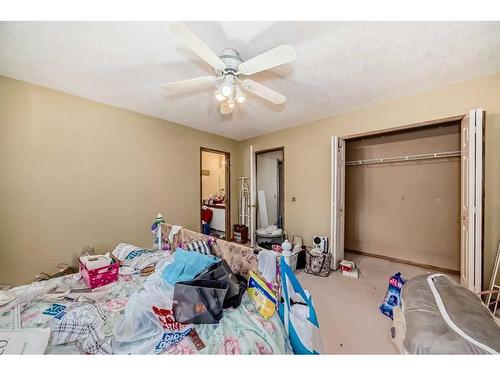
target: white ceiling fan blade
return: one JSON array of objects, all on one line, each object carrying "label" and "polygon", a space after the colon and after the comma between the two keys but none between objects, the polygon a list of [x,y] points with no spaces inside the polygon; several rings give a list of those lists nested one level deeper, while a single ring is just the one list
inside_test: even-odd
[{"label": "white ceiling fan blade", "polygon": [[214,68],[223,71],[226,67],[225,63],[193,32],[183,23],[179,22],[172,25],[171,28],[172,33],[182,42],[200,57]]},{"label": "white ceiling fan blade", "polygon": [[227,101],[227,100],[220,102],[220,113],[225,115],[227,114],[231,114],[233,110],[234,109],[230,107]]},{"label": "white ceiling fan blade", "polygon": [[250,79],[246,79],[241,82],[241,87],[275,104],[282,104],[286,101],[286,97],[283,95],[265,86]]},{"label": "white ceiling fan blade", "polygon": [[169,91],[174,91],[188,89],[214,83],[217,79],[217,77],[211,76],[206,76],[185,80],[172,82],[161,85],[162,89]]},{"label": "white ceiling fan blade", "polygon": [[239,72],[245,75],[251,75],[261,71],[265,70],[284,64],[288,63],[296,59],[296,51],[292,46],[288,45],[281,45],[262,54],[248,60],[240,64],[238,67]]}]

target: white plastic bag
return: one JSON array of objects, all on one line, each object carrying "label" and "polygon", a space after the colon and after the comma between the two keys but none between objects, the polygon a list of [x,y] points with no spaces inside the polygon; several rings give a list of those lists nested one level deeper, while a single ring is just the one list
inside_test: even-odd
[{"label": "white plastic bag", "polygon": [[160,321],[151,308],[154,306],[164,309],[172,309],[173,287],[154,272],[144,283],[144,290],[134,294],[130,298],[125,309],[125,316],[114,326],[112,343],[113,353],[118,354],[154,354],[156,345],[161,341],[164,329]]},{"label": "white plastic bag", "polygon": [[113,353],[120,354],[153,354],[155,347],[162,337],[163,328],[159,320],[154,314],[151,308],[151,301],[147,292],[142,291],[131,296],[127,304],[124,317],[114,326],[112,344]]},{"label": "white plastic bag", "polygon": [[154,273],[145,280],[143,285],[146,292],[150,295],[149,299],[151,303],[151,307],[153,305],[160,308],[168,309],[172,308],[173,297],[174,291],[174,287],[156,273]]}]

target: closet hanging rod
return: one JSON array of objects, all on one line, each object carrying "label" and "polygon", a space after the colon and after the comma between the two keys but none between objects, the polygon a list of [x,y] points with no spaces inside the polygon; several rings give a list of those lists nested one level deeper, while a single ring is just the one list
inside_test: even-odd
[{"label": "closet hanging rod", "polygon": [[346,166],[355,165],[380,164],[385,163],[412,161],[435,159],[454,157],[462,155],[460,151],[450,151],[448,152],[442,152],[422,154],[402,156],[396,157],[388,157],[362,160],[348,161],[345,164]]}]

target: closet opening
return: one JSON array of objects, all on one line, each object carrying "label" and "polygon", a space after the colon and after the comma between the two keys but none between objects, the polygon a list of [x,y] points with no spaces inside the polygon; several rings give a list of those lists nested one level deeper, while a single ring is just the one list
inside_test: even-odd
[{"label": "closet opening", "polygon": [[483,260],[484,186],[484,133],[485,111],[479,108],[460,116],[386,130],[341,138],[337,136],[331,136],[331,212],[330,228],[331,238],[331,269],[337,269],[346,249],[364,254],[459,274],[461,285],[478,294],[482,289]]},{"label": "closet opening", "polygon": [[224,239],[231,239],[230,196],[230,153],[206,148],[200,148],[200,231],[205,234]]},{"label": "closet opening", "polygon": [[348,251],[420,266],[447,273],[460,274],[461,161],[461,120],[347,139],[345,143],[345,238],[344,249]]}]

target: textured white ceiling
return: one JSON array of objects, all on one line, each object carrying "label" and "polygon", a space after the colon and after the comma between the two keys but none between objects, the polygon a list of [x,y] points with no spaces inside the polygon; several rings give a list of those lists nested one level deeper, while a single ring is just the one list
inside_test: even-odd
[{"label": "textured white ceiling", "polygon": [[0,74],[41,85],[86,98],[139,112],[239,140],[322,118],[371,104],[495,72],[500,70],[500,22],[198,22],[187,23],[216,53],[227,47],[237,48],[243,58],[247,59],[284,43],[290,44],[297,49],[297,59],[292,64],[257,74],[252,78],[287,96],[287,103],[278,107],[250,94],[244,105],[237,105],[233,114],[227,117],[221,115],[211,89],[207,88],[171,96],[159,88],[162,83],[211,74],[211,68],[188,49],[174,40],[169,30],[169,22],[1,22],[0,27]]}]

